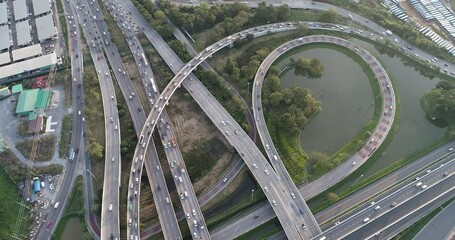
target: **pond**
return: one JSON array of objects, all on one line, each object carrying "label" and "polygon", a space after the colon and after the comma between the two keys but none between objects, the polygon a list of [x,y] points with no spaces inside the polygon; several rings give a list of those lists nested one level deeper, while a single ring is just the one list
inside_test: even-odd
[{"label": "pond", "polygon": [[[311,89],[315,98],[321,102],[322,111],[305,127],[301,134],[301,146],[307,153],[318,151],[332,154],[353,138],[366,122],[372,119],[374,108],[371,104],[374,97],[368,80],[359,65],[354,62],[351,58],[335,50],[326,48],[319,48],[299,51],[290,55],[276,63],[280,67],[288,63],[290,58],[298,59],[302,56],[309,58],[317,58],[321,61],[325,68],[323,75],[320,79],[311,79],[295,75],[293,69],[281,74],[281,87],[286,88],[292,86],[298,86]],[[381,54],[369,43],[353,39],[357,43],[371,52],[382,62],[395,81],[400,100],[399,110],[400,114],[399,127],[395,137],[378,161],[377,161],[363,173],[365,177],[404,157],[429,144],[444,134],[446,128],[438,128],[429,122],[420,106],[420,99],[423,94],[434,87],[439,80],[425,77],[411,67],[403,64],[399,58]]]}]

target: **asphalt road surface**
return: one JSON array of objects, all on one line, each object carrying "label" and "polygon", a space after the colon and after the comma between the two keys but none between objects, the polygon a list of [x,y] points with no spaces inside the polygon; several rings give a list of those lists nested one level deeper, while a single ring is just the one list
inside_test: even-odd
[{"label": "asphalt road surface", "polygon": [[[71,60],[72,86],[72,99],[73,118],[71,142],[71,146],[78,150],[73,161],[69,161],[65,169],[64,178],[57,196],[54,202],[60,202],[58,209],[51,207],[50,212],[45,221],[41,226],[36,236],[36,239],[49,239],[55,230],[62,215],[66,205],[69,194],[72,190],[76,176],[77,165],[81,158],[84,159],[83,152],[83,124],[82,117],[78,115],[78,111],[83,109],[82,90],[82,73],[83,69],[82,62],[82,56],[79,41],[76,40],[79,38],[75,38],[69,42],[69,51],[74,54],[70,54]],[[76,31],[77,37],[80,34],[79,29],[70,29]],[[77,22],[77,17],[71,20]]]}]

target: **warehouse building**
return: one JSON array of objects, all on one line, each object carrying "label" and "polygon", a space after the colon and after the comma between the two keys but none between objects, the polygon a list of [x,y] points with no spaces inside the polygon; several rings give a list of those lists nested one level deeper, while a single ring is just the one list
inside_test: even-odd
[{"label": "warehouse building", "polygon": [[50,0],[33,0],[32,3],[33,3],[33,7],[34,15],[37,16],[42,14],[46,14],[50,12],[51,10],[51,4]]},{"label": "warehouse building", "polygon": [[28,13],[26,4],[25,0],[15,0],[14,2],[13,0],[14,16],[16,21],[19,21],[24,19],[28,17]]},{"label": "warehouse building", "polygon": [[15,113],[20,116],[28,116],[28,120],[34,120],[36,117],[35,110],[48,108],[51,92],[50,90],[31,89],[29,90],[24,90],[20,93],[19,98],[17,104]]},{"label": "warehouse building", "polygon": [[12,41],[9,27],[7,26],[9,25],[3,25],[5,26],[0,26],[0,52],[10,49],[8,48],[12,45]]},{"label": "warehouse building", "polygon": [[17,45],[20,46],[25,46],[30,44],[32,39],[31,40],[30,29],[29,20],[25,20],[27,21],[17,22],[16,25],[16,29]]},{"label": "warehouse building", "polygon": [[38,35],[38,40],[41,42],[54,38],[57,34],[57,30],[54,23],[53,17],[54,16],[50,14],[35,19]]}]

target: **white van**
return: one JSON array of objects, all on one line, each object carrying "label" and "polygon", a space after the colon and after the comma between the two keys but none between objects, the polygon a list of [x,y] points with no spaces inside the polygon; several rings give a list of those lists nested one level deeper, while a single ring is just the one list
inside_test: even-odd
[{"label": "white van", "polygon": [[365,223],[369,221],[370,219],[368,217],[364,219],[363,222]]},{"label": "white van", "polygon": [[416,185],[416,187],[420,187],[422,184],[422,182],[418,182]]},{"label": "white van", "polygon": [[59,202],[56,202],[54,206],[55,209],[57,209],[59,205]]}]

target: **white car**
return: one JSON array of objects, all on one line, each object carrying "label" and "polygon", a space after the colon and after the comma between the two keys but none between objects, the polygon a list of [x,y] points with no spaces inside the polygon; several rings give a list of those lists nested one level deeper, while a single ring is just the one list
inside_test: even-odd
[{"label": "white car", "polygon": [[265,146],[268,151],[270,148],[270,147],[267,143]]},{"label": "white car", "polygon": [[112,204],[110,204],[109,207],[109,211],[112,211]]}]

